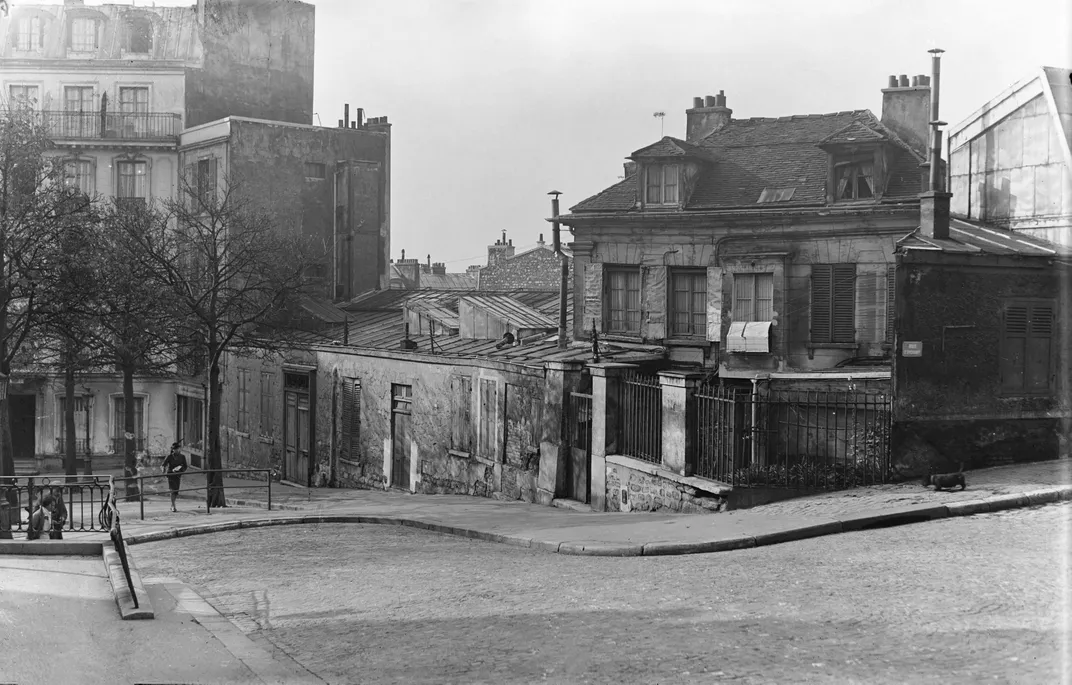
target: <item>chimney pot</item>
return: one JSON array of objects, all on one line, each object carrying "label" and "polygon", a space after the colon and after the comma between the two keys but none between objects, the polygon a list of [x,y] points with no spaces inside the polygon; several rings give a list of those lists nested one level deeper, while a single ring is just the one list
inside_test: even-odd
[{"label": "chimney pot", "polygon": [[896,75],[890,75],[888,79],[888,88],[894,88],[898,87],[898,80]]},{"label": "chimney pot", "polygon": [[344,127],[344,123],[343,119],[339,119],[338,122],[338,126],[339,128],[343,128]]},{"label": "chimney pot", "polygon": [[704,105],[704,101],[703,97],[693,97],[693,108],[702,108]]},{"label": "chimney pot", "polygon": [[544,234],[540,233],[538,242],[541,246],[542,245],[544,244],[544,240],[543,235]]},{"label": "chimney pot", "polygon": [[899,87],[909,87],[909,81],[907,75],[899,75]]},{"label": "chimney pot", "polygon": [[350,122],[349,105],[347,102],[344,106],[344,115],[345,127],[348,128],[350,127]]},{"label": "chimney pot", "polygon": [[405,258],[405,251],[403,248],[401,251],[401,259],[404,260]]},{"label": "chimney pot", "polygon": [[716,106],[721,107],[726,107],[726,98],[724,94],[724,91],[720,90],[718,95],[716,97]]},{"label": "chimney pot", "polygon": [[716,97],[708,95],[705,99],[705,107],[712,107],[716,106]]},{"label": "chimney pot", "polygon": [[916,75],[912,77],[911,82],[911,86],[916,88],[919,84],[919,77],[920,76]]}]

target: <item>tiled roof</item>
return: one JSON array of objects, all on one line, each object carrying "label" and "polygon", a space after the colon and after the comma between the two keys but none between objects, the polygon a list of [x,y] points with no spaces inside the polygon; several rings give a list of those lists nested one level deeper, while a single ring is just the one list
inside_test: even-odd
[{"label": "tiled roof", "polygon": [[632,153],[630,159],[645,158],[690,157],[688,156],[704,159],[714,159],[708,150],[673,137],[665,136],[660,141]]},{"label": "tiled roof", "polygon": [[318,320],[329,323],[341,323],[346,319],[347,313],[343,310],[334,304],[309,297],[303,297],[300,304],[303,309]]},{"label": "tiled roof", "polygon": [[1054,243],[1022,233],[957,219],[950,219],[950,239],[935,239],[922,236],[918,231],[900,240],[898,244],[904,249],[915,250],[940,251],[949,253],[1011,255],[1052,258],[1062,263],[1072,265],[1072,248]]},{"label": "tiled roof", "polygon": [[[914,199],[921,189],[919,164],[924,161],[868,110],[854,110],[827,114],[733,120],[694,145],[707,151],[714,160],[700,175],[685,210],[697,210],[749,206],[756,206],[765,188],[796,188],[789,205],[825,204],[829,154],[818,145],[860,137],[875,141],[888,140],[894,145],[890,161],[891,173],[883,199]],[[625,211],[636,209],[636,176],[631,176],[572,207],[570,212]],[[677,143],[665,138],[649,148]]]}]

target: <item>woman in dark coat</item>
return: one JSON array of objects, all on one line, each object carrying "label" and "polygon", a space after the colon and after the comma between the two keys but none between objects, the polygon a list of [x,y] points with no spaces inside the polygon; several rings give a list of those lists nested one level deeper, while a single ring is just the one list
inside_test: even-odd
[{"label": "woman in dark coat", "polygon": [[177,511],[176,504],[177,495],[181,484],[181,475],[187,468],[187,462],[185,456],[179,449],[181,445],[179,442],[174,442],[170,452],[164,460],[162,464],[163,471],[167,476],[170,493],[172,513]]}]

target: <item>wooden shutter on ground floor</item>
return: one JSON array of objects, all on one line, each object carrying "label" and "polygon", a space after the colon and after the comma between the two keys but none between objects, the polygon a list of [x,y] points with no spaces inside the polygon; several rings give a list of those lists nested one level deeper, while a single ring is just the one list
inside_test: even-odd
[{"label": "wooden shutter on ground floor", "polygon": [[1002,389],[1007,392],[1045,393],[1052,388],[1053,379],[1054,307],[1052,303],[1040,303],[1024,301],[1014,301],[1006,304],[1004,312],[1002,350],[1000,365]]},{"label": "wooden shutter on ground floor", "polygon": [[706,339],[713,342],[721,342],[721,321],[723,302],[722,284],[723,274],[722,267],[713,266],[707,268],[707,309],[706,326],[707,330]]},{"label": "wooden shutter on ground floor", "polygon": [[341,381],[342,387],[342,409],[341,426],[340,457],[347,460],[357,460],[360,455],[360,433],[361,383],[360,379],[343,377]]},{"label": "wooden shutter on ground floor", "polygon": [[886,278],[886,295],[885,300],[886,304],[885,317],[885,341],[889,343],[894,343],[895,308],[896,277],[896,267],[891,265],[887,267]]},{"label": "wooden shutter on ground floor", "polygon": [[667,337],[667,287],[668,269],[664,266],[651,266],[641,268],[641,303],[643,327],[641,333],[646,340],[661,340]]},{"label": "wooden shutter on ground floor", "polygon": [[451,394],[452,400],[451,428],[452,434],[452,449],[464,452],[470,452],[472,448],[472,437],[471,406],[472,398],[471,379],[466,376],[454,376],[451,380],[452,390]]}]

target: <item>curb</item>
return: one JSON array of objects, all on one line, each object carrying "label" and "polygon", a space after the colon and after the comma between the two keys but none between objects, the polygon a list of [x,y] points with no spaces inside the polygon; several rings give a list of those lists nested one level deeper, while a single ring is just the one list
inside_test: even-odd
[{"label": "curb", "polygon": [[0,544],[0,555],[45,556],[99,556],[102,552],[102,541],[59,541],[39,540],[33,541],[15,540],[11,541],[3,540]]},{"label": "curb", "polygon": [[1072,485],[941,505],[920,504],[871,514],[850,515],[843,519],[814,523],[758,535],[740,534],[721,539],[687,542],[616,543],[612,542],[539,540],[521,535],[502,534],[395,516],[335,514],[310,514],[239,520],[183,527],[125,536],[126,544],[131,545],[215,532],[280,525],[346,523],[397,525],[450,535],[568,555],[587,556],[660,556],[719,552],[772,545],[822,536],[918,523],[951,517],[966,516],[1072,500]]},{"label": "curb", "polygon": [[[155,615],[147,592],[137,571],[132,558],[128,554],[128,562],[133,588],[127,587],[120,558],[111,541],[102,543],[102,558],[122,620],[132,620],[153,619]],[[138,600],[139,607],[135,608],[131,589]]]}]

